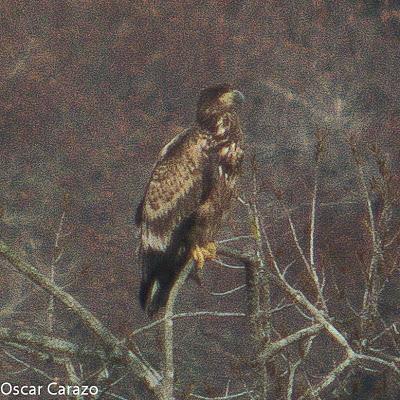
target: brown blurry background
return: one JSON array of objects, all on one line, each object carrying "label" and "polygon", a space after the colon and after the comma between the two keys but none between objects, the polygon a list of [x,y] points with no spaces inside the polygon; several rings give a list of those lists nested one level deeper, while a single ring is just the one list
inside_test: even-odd
[{"label": "brown blurry background", "polygon": [[[367,252],[367,234],[362,222],[366,216],[345,136],[354,133],[363,149],[374,143],[389,154],[398,186],[399,148],[399,71],[400,7],[397,1],[216,1],[107,1],[7,1],[0,4],[0,236],[43,272],[47,273],[54,253],[54,239],[63,213],[62,257],[56,268],[56,282],[77,298],[120,338],[148,322],[136,301],[140,275],[136,260],[137,232],[132,219],[159,149],[175,134],[193,121],[197,95],[202,88],[221,82],[231,82],[247,96],[241,115],[247,138],[247,162],[255,154],[259,177],[259,205],[276,248],[285,259],[287,226],[274,217],[273,190],[281,189],[288,205],[295,208],[302,238],[307,234],[306,221],[313,181],[315,132],[324,134],[327,150],[320,169],[322,178],[318,222],[318,257],[333,269],[340,284],[357,298],[363,252]],[[231,376],[245,376],[246,367],[236,367],[249,350],[245,346],[247,327],[243,320],[198,319],[177,323],[178,386],[221,387]],[[17,303],[10,313],[0,311],[1,324],[41,331],[45,326],[47,297],[1,262],[1,304]],[[227,290],[243,283],[244,273],[208,266],[202,287],[189,282],[180,296],[178,310],[202,310],[244,311],[243,290],[222,299],[209,293]],[[56,334],[83,342],[88,336],[84,328],[58,304]],[[232,210],[220,238],[249,234],[245,211],[238,203]],[[382,297],[382,310],[398,319],[397,302],[400,293],[395,280],[388,295]],[[157,361],[157,336],[150,332],[138,338],[138,344],[148,357]],[[244,197],[249,193],[249,161],[241,190]],[[1,367],[0,380],[10,379],[6,367]],[[237,246],[249,248],[245,239]],[[379,199],[373,205],[379,214]],[[373,176],[374,166],[366,169]]]}]

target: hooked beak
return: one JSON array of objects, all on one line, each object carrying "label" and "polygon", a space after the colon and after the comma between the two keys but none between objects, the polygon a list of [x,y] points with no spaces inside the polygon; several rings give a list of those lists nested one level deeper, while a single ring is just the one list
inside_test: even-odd
[{"label": "hooked beak", "polygon": [[245,98],[243,94],[238,90],[234,90],[233,92],[232,90],[233,98],[233,99],[235,103],[240,105],[241,104],[245,101]]},{"label": "hooked beak", "polygon": [[231,107],[235,105],[239,105],[243,103],[244,99],[244,96],[240,91],[236,90],[231,90],[220,96],[219,101],[224,105],[228,107]]}]

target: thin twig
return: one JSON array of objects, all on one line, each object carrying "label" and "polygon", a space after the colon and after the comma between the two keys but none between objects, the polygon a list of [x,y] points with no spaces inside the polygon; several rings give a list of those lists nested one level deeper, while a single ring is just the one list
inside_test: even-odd
[{"label": "thin twig", "polygon": [[[55,271],[56,265],[60,259],[62,253],[60,250],[59,243],[62,231],[64,221],[65,217],[65,210],[63,210],[55,237],[54,246],[52,259],[50,269],[50,279],[51,283],[55,284]],[[50,295],[49,303],[48,308],[48,328],[49,334],[52,334],[54,329],[54,309],[55,305],[54,296]]]},{"label": "thin twig", "polygon": [[[327,318],[324,313],[312,304],[301,291],[294,289],[285,279],[280,272],[276,259],[269,241],[268,237],[265,237],[268,249],[270,249],[270,257],[277,273],[277,275],[273,274],[270,275],[273,282],[285,292],[297,303],[307,310],[313,317],[317,321],[323,325],[325,329],[340,345],[344,347],[349,354],[353,354],[354,352],[346,339]],[[257,260],[249,256],[243,254],[235,250],[220,247],[219,251],[221,255],[230,256],[235,259],[240,260],[246,264],[259,262]]]},{"label": "thin twig", "polygon": [[54,377],[52,377],[43,371],[37,368],[18,358],[9,352],[5,350],[4,351],[4,352],[8,357],[27,368],[32,370],[38,374],[44,377],[51,382],[54,381]]},{"label": "thin twig", "polygon": [[229,242],[236,241],[244,239],[252,239],[252,236],[248,235],[241,235],[239,236],[233,237],[225,239],[223,239],[216,242],[219,244],[224,244]]},{"label": "thin twig", "polygon": [[106,359],[106,353],[100,350],[93,350],[77,345],[65,340],[49,336],[33,334],[33,333],[26,331],[18,331],[7,328],[0,328],[0,342],[7,343],[13,343],[23,345],[30,347],[34,350],[36,350],[54,355],[79,358]]},{"label": "thin twig", "polygon": [[205,400],[225,400],[237,398],[242,397],[246,395],[250,395],[248,394],[253,392],[251,391],[246,391],[248,390],[244,391],[239,393],[228,395],[216,397],[212,397],[202,396],[197,394],[191,393],[190,396],[200,399]]},{"label": "thin twig", "polygon": [[356,165],[369,219],[369,229],[371,237],[372,255],[367,272],[367,281],[364,293],[362,310],[363,316],[361,323],[362,336],[366,337],[368,334],[370,325],[375,321],[378,314],[378,299],[380,287],[380,280],[378,271],[379,267],[383,262],[383,247],[381,238],[376,225],[373,209],[371,197],[368,189],[367,182],[362,163],[362,161],[355,143],[350,143],[354,161]]},{"label": "thin twig", "polygon": [[[314,247],[313,240],[315,239],[310,240],[310,257],[312,253],[312,263],[309,262],[300,244],[297,234],[295,226],[292,219],[291,214],[285,205],[284,205],[293,239],[295,243],[297,249],[300,255],[313,282],[318,294],[318,298],[322,306],[322,308],[328,315],[328,310],[322,291],[320,282],[315,268],[314,259]],[[313,206],[312,211],[312,217],[313,215],[311,233],[310,237],[313,238],[315,229],[314,225],[315,211]],[[316,197],[313,196],[313,205],[316,201]]]},{"label": "thin twig", "polygon": [[315,180],[313,193],[312,200],[311,212],[310,231],[310,242],[309,255],[311,267],[315,267],[315,234],[316,212],[317,195],[318,187],[318,181],[316,176]]},{"label": "thin twig", "polygon": [[287,400],[292,400],[294,384],[295,376],[296,372],[302,361],[300,358],[299,360],[294,363],[290,363],[289,368],[288,386],[287,391]]},{"label": "thin twig", "polygon": [[239,269],[241,270],[246,269],[242,266],[234,265],[229,264],[224,262],[219,259],[215,259],[212,261],[224,267],[231,269]]},{"label": "thin twig", "polygon": [[356,361],[356,357],[354,355],[350,355],[335,368],[317,385],[307,390],[305,394],[298,399],[303,400],[308,398],[312,398],[319,395],[322,391],[332,383],[351,365]]},{"label": "thin twig", "polygon": [[[176,319],[192,317],[210,316],[213,317],[244,317],[247,315],[244,313],[227,312],[211,311],[195,311],[193,312],[178,313],[172,316],[172,319]],[[139,333],[146,331],[164,322],[165,322],[165,318],[162,318],[142,327],[135,330],[129,334],[129,337],[135,336]]]},{"label": "thin twig", "polygon": [[210,292],[211,295],[218,296],[225,296],[236,292],[246,287],[246,284],[244,284],[237,287],[227,291],[223,292]]}]

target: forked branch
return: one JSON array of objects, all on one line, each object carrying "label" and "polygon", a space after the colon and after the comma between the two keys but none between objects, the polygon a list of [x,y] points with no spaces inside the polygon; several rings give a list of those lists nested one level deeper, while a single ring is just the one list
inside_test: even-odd
[{"label": "forked branch", "polygon": [[52,283],[51,280],[42,274],[35,268],[23,259],[4,242],[0,240],[0,256],[9,262],[12,266],[36,285],[40,287],[62,303],[78,317],[101,341],[106,351],[108,351],[113,358],[125,364],[139,379],[143,380],[144,383],[152,392],[157,393],[160,387],[161,377],[159,373],[155,370],[145,361],[137,356],[122,343],[89,311],[72,296],[59,287]]}]

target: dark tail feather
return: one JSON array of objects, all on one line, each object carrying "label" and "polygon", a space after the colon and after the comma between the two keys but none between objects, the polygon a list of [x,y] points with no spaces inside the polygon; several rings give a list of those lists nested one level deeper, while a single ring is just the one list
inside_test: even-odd
[{"label": "dark tail feather", "polygon": [[185,263],[187,258],[186,251],[179,251],[173,256],[157,251],[147,251],[143,256],[143,274],[139,296],[140,304],[147,314],[151,317],[162,307],[167,303],[170,291],[178,275]]},{"label": "dark tail feather", "polygon": [[153,279],[147,280],[142,280],[139,297],[140,297],[140,303],[142,307],[151,318],[161,307],[166,305],[168,298],[169,293],[173,283],[173,279],[170,283],[168,282],[163,282],[153,276]]}]

